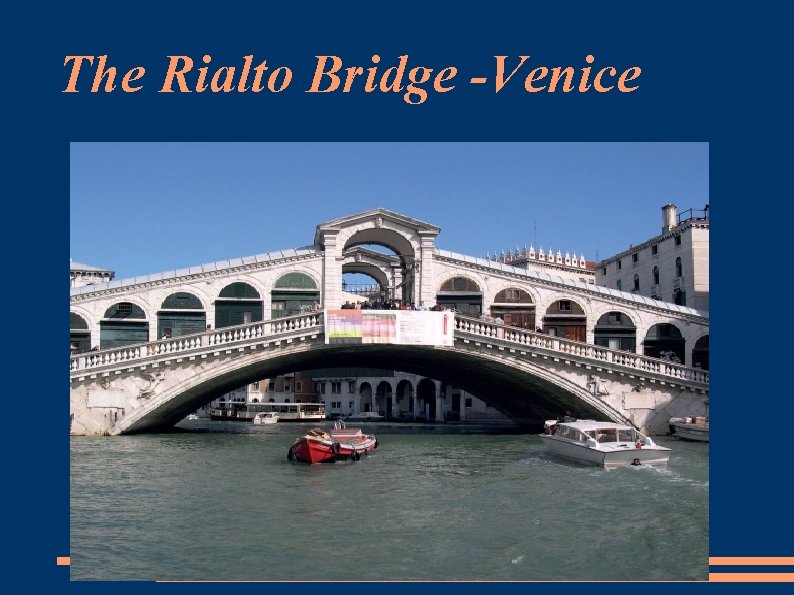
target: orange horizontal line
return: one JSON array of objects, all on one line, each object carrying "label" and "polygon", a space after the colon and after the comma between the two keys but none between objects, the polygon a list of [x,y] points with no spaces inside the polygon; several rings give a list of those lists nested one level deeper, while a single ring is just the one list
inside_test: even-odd
[{"label": "orange horizontal line", "polygon": [[68,556],[58,556],[56,559],[56,565],[59,566],[70,566],[70,557]]},{"label": "orange horizontal line", "polygon": [[794,565],[794,557],[709,557],[709,565]]},{"label": "orange horizontal line", "polygon": [[482,84],[487,82],[487,78],[483,77],[472,77],[469,81],[473,84]]},{"label": "orange horizontal line", "polygon": [[794,573],[709,573],[709,582],[794,582]]}]

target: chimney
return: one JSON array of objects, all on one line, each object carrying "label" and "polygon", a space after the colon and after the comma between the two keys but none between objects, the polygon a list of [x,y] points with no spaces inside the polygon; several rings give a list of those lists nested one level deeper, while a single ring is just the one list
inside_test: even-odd
[{"label": "chimney", "polygon": [[667,204],[662,207],[663,221],[662,233],[668,232],[674,228],[677,224],[677,209],[676,205],[672,204]]}]

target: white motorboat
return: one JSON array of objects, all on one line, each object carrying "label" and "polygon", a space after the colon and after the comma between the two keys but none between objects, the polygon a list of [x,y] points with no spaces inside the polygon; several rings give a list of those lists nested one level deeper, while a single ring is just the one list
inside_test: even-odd
[{"label": "white motorboat", "polygon": [[669,421],[670,432],[675,437],[683,440],[705,442],[709,442],[709,421],[708,417],[700,416],[693,416],[691,417],[672,417]]},{"label": "white motorboat", "polygon": [[366,412],[362,412],[348,416],[347,419],[351,421],[365,422],[370,421],[380,421],[384,420],[384,416],[371,411]]},{"label": "white motorboat", "polygon": [[277,423],[279,421],[279,417],[278,413],[272,412],[260,412],[255,415],[253,419],[253,423],[257,425],[268,425]]},{"label": "white motorboat", "polygon": [[541,436],[546,443],[548,451],[558,456],[584,463],[598,465],[608,469],[624,466],[667,466],[671,449],[657,445],[651,438],[640,433],[633,426],[612,422],[604,422],[592,420],[574,420],[565,417],[565,421],[550,420],[545,422],[545,431]]}]

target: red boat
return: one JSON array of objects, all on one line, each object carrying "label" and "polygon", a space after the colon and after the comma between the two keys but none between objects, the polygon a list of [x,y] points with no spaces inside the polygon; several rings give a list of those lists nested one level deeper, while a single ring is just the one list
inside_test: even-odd
[{"label": "red boat", "polygon": [[362,455],[367,455],[379,445],[375,436],[362,433],[360,428],[352,428],[336,427],[327,432],[320,429],[312,429],[305,435],[297,439],[289,449],[287,458],[312,464],[345,460],[359,460]]}]

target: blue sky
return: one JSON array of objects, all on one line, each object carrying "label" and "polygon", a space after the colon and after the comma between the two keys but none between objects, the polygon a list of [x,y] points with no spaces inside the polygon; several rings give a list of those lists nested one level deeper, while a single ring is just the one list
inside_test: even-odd
[{"label": "blue sky", "polygon": [[70,150],[70,257],[76,261],[113,270],[119,279],[311,244],[317,224],[380,206],[441,227],[437,247],[477,257],[526,245],[581,254],[589,260],[603,259],[661,233],[661,206],[672,202],[682,211],[709,203],[709,143],[212,143],[72,143]]}]

